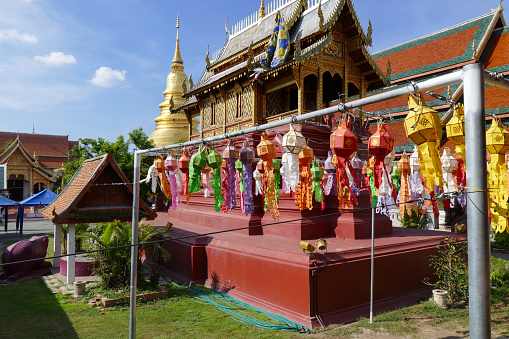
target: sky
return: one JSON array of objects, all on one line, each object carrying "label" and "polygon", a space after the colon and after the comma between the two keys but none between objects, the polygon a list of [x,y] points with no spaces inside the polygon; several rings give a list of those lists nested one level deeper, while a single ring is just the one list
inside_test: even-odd
[{"label": "sky", "polygon": [[[0,0],[0,131],[64,135],[69,135],[70,141],[82,138],[101,138],[112,141],[141,126],[148,136],[155,128],[154,120],[160,113],[159,105],[162,100],[175,49],[176,19],[180,16],[180,46],[186,74],[192,74],[196,84],[204,70],[206,51],[209,44],[211,56],[226,42],[225,23],[228,17],[229,31],[231,26],[257,11],[261,0],[190,0],[186,1],[166,0]],[[499,0],[436,0],[420,1],[398,0],[352,0],[361,23],[367,32],[369,18],[373,28],[373,46],[368,50],[376,52],[457,24],[488,13],[499,5]]]}]

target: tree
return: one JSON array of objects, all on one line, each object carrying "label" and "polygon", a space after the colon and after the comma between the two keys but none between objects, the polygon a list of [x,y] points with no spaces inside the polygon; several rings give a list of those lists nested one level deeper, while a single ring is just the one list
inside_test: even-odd
[{"label": "tree", "polygon": [[0,150],[0,154],[1,154],[6,150],[10,147],[9,146],[14,142],[11,140],[7,140],[5,143],[3,148],[1,149]]},{"label": "tree", "polygon": [[[113,157],[128,180],[132,182],[134,173],[134,150],[141,149],[146,149],[155,147],[153,141],[149,139],[141,127],[128,133],[129,137],[126,141],[124,136],[118,136],[115,142],[108,141],[102,138],[94,139],[87,138],[79,139],[79,144],[70,150],[68,161],[63,166],[68,172],[65,177],[65,182],[69,182],[85,160],[100,156],[107,153],[111,153]],[[140,166],[141,178],[147,174],[149,168],[153,162],[153,159],[149,157],[142,157]],[[142,184],[140,191],[140,197],[144,199],[148,198],[148,192],[149,188]]]}]

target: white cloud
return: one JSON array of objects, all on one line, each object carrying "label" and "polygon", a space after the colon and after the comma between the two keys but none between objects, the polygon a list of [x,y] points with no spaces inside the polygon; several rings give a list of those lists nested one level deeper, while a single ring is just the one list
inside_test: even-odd
[{"label": "white cloud", "polygon": [[51,52],[51,53],[44,56],[35,56],[34,59],[35,61],[39,61],[44,63],[48,66],[57,66],[55,67],[62,66],[68,64],[76,64],[77,62],[76,58],[72,55],[65,55],[64,53],[60,52]]},{"label": "white cloud", "polygon": [[102,87],[110,87],[121,84],[126,78],[125,74],[128,72],[125,70],[122,71],[118,70],[114,70],[108,67],[103,66],[96,70],[93,79],[90,80],[93,84]]},{"label": "white cloud", "polygon": [[0,43],[4,42],[19,43],[19,42],[24,43],[36,43],[39,41],[38,40],[35,35],[31,34],[18,32],[18,30],[16,29],[1,29],[0,32]]}]

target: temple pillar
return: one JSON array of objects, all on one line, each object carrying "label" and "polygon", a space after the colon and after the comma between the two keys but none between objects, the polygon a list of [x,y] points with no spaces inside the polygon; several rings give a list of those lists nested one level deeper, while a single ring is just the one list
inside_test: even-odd
[{"label": "temple pillar", "polygon": [[[58,256],[62,254],[61,251],[61,235],[62,225],[60,224],[54,224],[54,241],[53,248],[54,256]],[[53,267],[60,267],[60,258],[55,258],[54,260]]]},{"label": "temple pillar", "polygon": [[67,247],[67,255],[68,253],[67,262],[67,284],[72,284],[75,280],[75,230],[76,224],[68,224]]}]

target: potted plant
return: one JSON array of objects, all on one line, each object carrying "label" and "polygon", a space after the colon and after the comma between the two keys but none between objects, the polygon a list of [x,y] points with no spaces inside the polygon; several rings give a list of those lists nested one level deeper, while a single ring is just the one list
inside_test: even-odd
[{"label": "potted plant", "polygon": [[467,245],[465,241],[455,237],[446,237],[437,244],[438,255],[429,255],[430,266],[435,269],[435,275],[438,280],[434,283],[430,283],[428,278],[424,278],[424,283],[436,287],[433,291],[435,303],[442,307],[446,307],[450,304],[461,303],[465,302],[468,297],[468,277],[467,254]]}]

